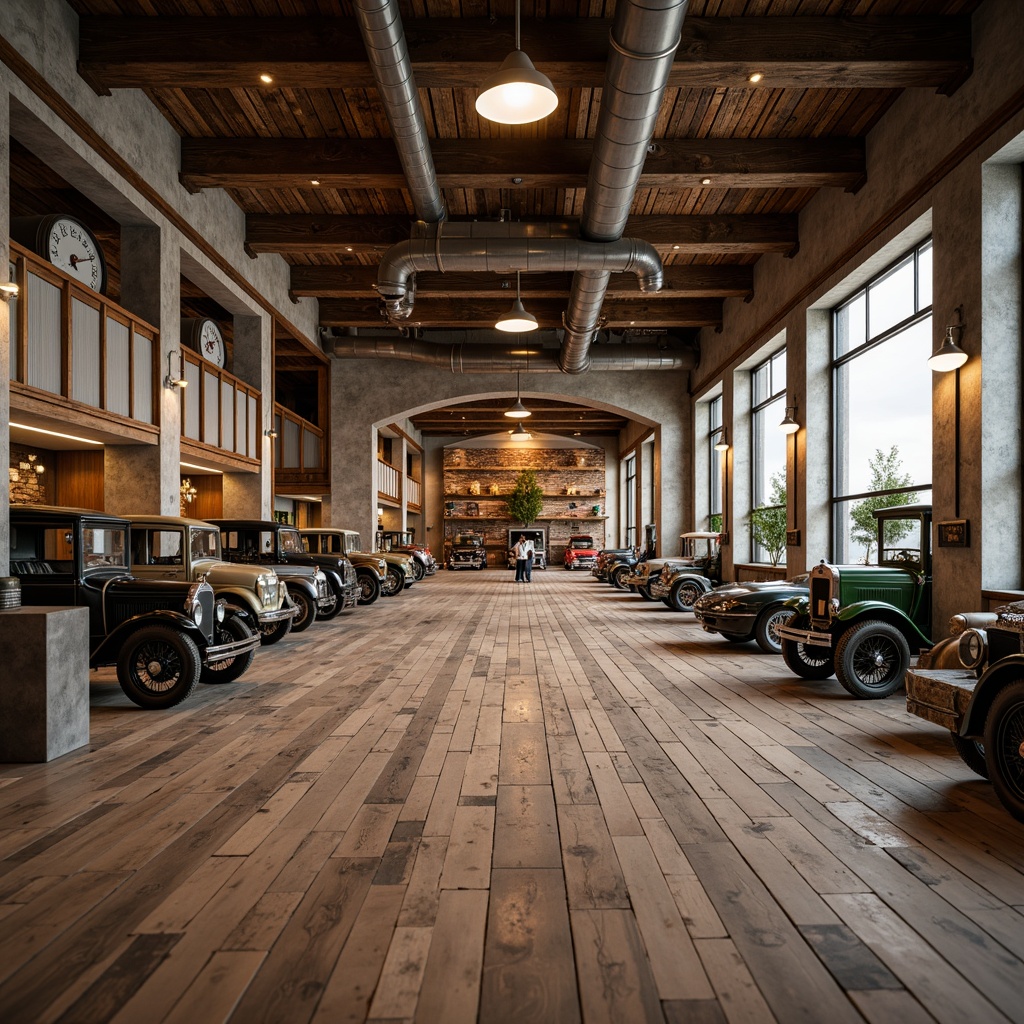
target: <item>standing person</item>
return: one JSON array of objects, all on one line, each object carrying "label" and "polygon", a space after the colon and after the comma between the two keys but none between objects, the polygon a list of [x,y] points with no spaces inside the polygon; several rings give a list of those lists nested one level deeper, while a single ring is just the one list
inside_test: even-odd
[{"label": "standing person", "polygon": [[515,583],[526,582],[526,538],[521,534],[513,548],[513,552],[515,560],[516,570]]},{"label": "standing person", "polygon": [[535,548],[534,542],[531,538],[526,538],[523,543],[524,561],[524,568],[525,582],[532,583],[532,571],[533,559]]}]

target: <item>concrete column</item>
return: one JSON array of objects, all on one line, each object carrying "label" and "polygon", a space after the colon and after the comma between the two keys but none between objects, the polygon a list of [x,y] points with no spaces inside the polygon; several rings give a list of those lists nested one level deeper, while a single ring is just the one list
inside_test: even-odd
[{"label": "concrete column", "polygon": [[728,436],[731,447],[725,456],[729,468],[728,483],[732,495],[729,504],[731,522],[729,527],[733,562],[747,563],[751,560],[752,544],[749,514],[753,506],[752,479],[753,454],[752,447],[751,412],[752,401],[749,368],[744,367],[729,374],[731,397]]},{"label": "concrete column", "polygon": [[[832,438],[831,371],[831,312],[826,309],[807,310],[802,360],[803,366],[802,380],[789,377],[798,405],[798,418],[802,429],[796,434],[798,449],[797,464],[800,478],[795,497],[801,533],[801,547],[790,549],[786,565],[791,576],[803,572],[824,558],[832,558],[830,550]],[[795,355],[796,344],[787,347],[787,360],[800,357]]]},{"label": "concrete column", "polygon": [[[9,260],[10,159],[9,94],[5,88],[0,88],[0,272],[6,282]],[[10,382],[9,368],[10,364],[11,324],[12,308],[10,303],[0,302],[0,426],[0,466],[9,467],[10,463]],[[0,575],[7,575],[9,568],[9,490],[5,480],[0,497]]]},{"label": "concrete column", "polygon": [[[104,505],[106,512],[177,515],[179,511],[181,400],[180,390],[160,387],[158,391],[159,441],[157,445],[107,445],[104,457]],[[160,341],[155,371],[162,382],[170,364],[177,371],[176,351],[180,348],[180,251],[172,232],[152,226],[132,225],[122,229],[121,305],[160,329]]]},{"label": "concrete column", "polygon": [[[235,315],[233,319],[233,357],[232,372],[245,382],[259,389],[261,394],[261,422],[257,431],[262,453],[262,462],[259,474],[234,473],[225,475],[224,488],[225,515],[245,515],[263,519],[270,518],[273,505],[272,483],[273,479],[273,441],[264,435],[273,420],[274,387],[273,376],[273,321],[269,315],[255,316]],[[233,505],[247,508],[246,512],[227,512],[229,491]]]}]

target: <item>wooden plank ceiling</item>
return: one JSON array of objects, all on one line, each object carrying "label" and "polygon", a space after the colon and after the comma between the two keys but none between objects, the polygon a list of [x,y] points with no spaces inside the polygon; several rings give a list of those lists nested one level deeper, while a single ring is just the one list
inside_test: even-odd
[{"label": "wooden plank ceiling", "polygon": [[[867,180],[863,137],[905,87],[952,92],[971,71],[970,15],[982,0],[691,0],[680,46],[625,233],[651,241],[666,264],[666,285],[660,293],[640,296],[632,275],[616,275],[602,311],[610,331],[656,330],[682,335],[721,323],[723,300],[753,294],[753,266],[764,253],[794,253],[799,246],[798,215],[819,188],[857,189]],[[247,242],[252,254],[278,252],[292,267],[293,293],[319,298],[323,327],[386,330],[372,286],[380,254],[408,234],[413,211],[350,3],[336,0],[68,0],[80,17],[80,73],[99,93],[141,87],[182,137],[180,181],[188,189],[224,188],[247,215]],[[479,117],[473,107],[478,85],[514,47],[513,0],[411,1],[399,4],[440,183],[452,219],[574,220],[580,216],[599,108],[614,2],[524,2],[522,47],[553,81],[560,100],[554,113],[534,126],[498,126]],[[516,286],[508,274],[420,274],[415,315],[425,335],[441,329],[481,329],[504,341],[491,327]],[[523,301],[546,328],[559,326],[570,276],[545,273],[522,275]],[[302,346],[282,346],[281,355],[295,356]]]}]

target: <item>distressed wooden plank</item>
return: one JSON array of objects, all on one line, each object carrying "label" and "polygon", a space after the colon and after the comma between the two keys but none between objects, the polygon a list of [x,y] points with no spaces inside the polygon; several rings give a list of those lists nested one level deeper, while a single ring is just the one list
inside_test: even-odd
[{"label": "distressed wooden plank", "polygon": [[629,901],[626,886],[603,814],[597,805],[561,805],[558,809],[559,832],[569,905],[571,909],[610,909],[628,907]]},{"label": "distressed wooden plank", "polygon": [[168,1024],[193,1024],[195,1020],[206,1019],[212,1020],[227,1019],[264,960],[265,953],[253,951],[218,951],[212,958],[164,1020]]},{"label": "distressed wooden plank", "polygon": [[268,951],[277,939],[301,901],[303,893],[295,892],[269,892],[264,894],[222,944],[224,950]]},{"label": "distressed wooden plank", "polygon": [[643,829],[619,779],[609,755],[605,752],[587,752],[586,758],[611,836],[642,835]]},{"label": "distressed wooden plank", "polygon": [[544,867],[560,867],[561,861],[556,815],[552,789],[547,786],[529,786],[499,785],[495,819],[493,864],[495,868]]},{"label": "distressed wooden plank", "polygon": [[504,722],[502,729],[501,751],[499,766],[499,783],[507,785],[550,785],[551,781],[543,723],[523,722]]},{"label": "distressed wooden plank", "polygon": [[439,884],[444,865],[449,839],[445,837],[424,837],[420,842],[398,923],[402,927],[425,927],[433,925],[436,916],[439,899]]},{"label": "distressed wooden plank", "polygon": [[370,1007],[369,1018],[384,1020],[412,1019],[414,1013],[422,979],[426,966],[431,937],[431,929],[419,927],[404,927],[398,926],[394,931],[383,966],[379,982]]},{"label": "distressed wooden plank", "polygon": [[439,885],[441,889],[485,889],[489,886],[493,844],[496,834],[494,808],[485,806],[460,806],[456,808]]}]

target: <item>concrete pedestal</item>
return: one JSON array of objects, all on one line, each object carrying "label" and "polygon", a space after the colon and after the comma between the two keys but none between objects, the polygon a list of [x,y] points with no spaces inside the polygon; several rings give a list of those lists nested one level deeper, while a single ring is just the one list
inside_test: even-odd
[{"label": "concrete pedestal", "polygon": [[46,762],[89,743],[89,617],[87,608],[23,607],[0,612],[0,762]]}]

